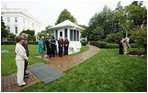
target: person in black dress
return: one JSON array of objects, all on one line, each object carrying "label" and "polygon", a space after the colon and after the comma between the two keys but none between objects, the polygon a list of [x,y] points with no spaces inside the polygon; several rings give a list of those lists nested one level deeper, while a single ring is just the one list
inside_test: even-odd
[{"label": "person in black dress", "polygon": [[62,57],[63,49],[63,41],[61,37],[60,37],[58,41],[59,53],[59,57]]},{"label": "person in black dress", "polygon": [[121,55],[125,54],[123,52],[123,47],[122,40],[120,40],[119,45],[119,54],[123,54]]},{"label": "person in black dress", "polygon": [[45,42],[47,50],[47,55],[51,57],[51,50],[50,43],[47,36]]},{"label": "person in black dress", "polygon": [[64,55],[68,55],[69,42],[67,38],[65,38],[64,45]]},{"label": "person in black dress", "polygon": [[51,49],[52,53],[51,53],[54,58],[55,56],[56,44],[55,46],[56,42],[57,41],[53,38],[55,37],[52,37],[51,42]]}]

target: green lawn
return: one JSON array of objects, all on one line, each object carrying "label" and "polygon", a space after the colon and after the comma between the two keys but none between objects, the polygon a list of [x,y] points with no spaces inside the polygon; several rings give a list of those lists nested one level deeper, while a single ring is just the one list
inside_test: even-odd
[{"label": "green lawn", "polygon": [[[10,52],[1,53],[1,70],[2,74],[0,75],[4,76],[10,74],[11,74],[17,71],[17,69],[15,59],[14,45],[1,45],[1,50],[7,50]],[[29,64],[27,65],[31,65],[37,63],[44,62],[45,64],[49,64],[49,62],[38,58],[36,58],[34,57],[39,55],[38,49],[38,45],[29,45],[30,54],[29,59]],[[88,50],[90,48],[87,46],[82,46],[81,51],[77,53],[73,54],[76,55],[83,52]],[[45,51],[44,55],[46,53]]]},{"label": "green lawn", "polygon": [[[2,74],[1,73],[2,76],[6,75],[11,74],[17,71],[16,63],[15,58],[14,45],[1,45],[1,50],[7,50],[10,52],[1,53],[1,72]],[[30,54],[28,62],[29,62],[28,66],[29,65],[37,63],[44,62],[46,64],[50,63],[49,62],[38,58],[35,58],[35,56],[39,55],[38,48],[38,46],[36,45],[29,45]]]},{"label": "green lawn", "polygon": [[89,50],[89,47],[87,46],[82,46],[82,49],[81,47],[80,52],[72,54],[71,55],[73,56],[79,54],[88,50]]},{"label": "green lawn", "polygon": [[[39,92],[51,92],[49,91],[56,92],[146,92],[147,90],[147,58],[146,56],[140,57],[135,56],[119,55],[118,53],[118,49],[101,49],[100,52],[95,55],[77,66],[63,72],[66,74],[66,75],[46,85],[42,82],[37,83],[30,86],[26,88],[20,90],[20,91]],[[134,50],[143,51],[143,49],[132,49]]]}]

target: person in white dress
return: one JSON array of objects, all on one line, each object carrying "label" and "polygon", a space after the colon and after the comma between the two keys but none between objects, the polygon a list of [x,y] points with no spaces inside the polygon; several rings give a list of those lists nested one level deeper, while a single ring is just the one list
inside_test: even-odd
[{"label": "person in white dress", "polygon": [[16,36],[15,41],[16,39],[16,44],[15,48],[16,58],[17,72],[17,83],[19,87],[22,86],[26,85],[25,81],[24,80],[24,67],[25,61],[23,60],[27,60],[28,62],[28,57],[26,56],[26,52],[23,46],[22,45],[23,41],[23,37],[19,36]]}]

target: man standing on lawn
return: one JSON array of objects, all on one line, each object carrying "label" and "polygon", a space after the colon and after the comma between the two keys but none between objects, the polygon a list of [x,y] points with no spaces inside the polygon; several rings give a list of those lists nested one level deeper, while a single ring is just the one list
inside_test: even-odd
[{"label": "man standing on lawn", "polygon": [[[24,40],[23,44],[22,44],[26,51],[27,58],[28,56],[29,58],[29,52],[27,40],[28,40],[28,35],[24,33],[22,33],[22,35],[24,39]],[[28,66],[28,62],[29,61],[25,60],[24,71],[24,78],[28,78],[29,73],[26,72],[27,66]]]}]

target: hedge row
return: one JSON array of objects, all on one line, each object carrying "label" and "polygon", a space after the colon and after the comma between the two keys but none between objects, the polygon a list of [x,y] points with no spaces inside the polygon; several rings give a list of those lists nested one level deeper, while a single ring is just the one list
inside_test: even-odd
[{"label": "hedge row", "polygon": [[90,41],[90,45],[91,45],[101,48],[105,48],[107,43],[102,41]]},{"label": "hedge row", "polygon": [[[90,45],[93,45],[100,48],[119,48],[119,44],[107,43],[108,42],[98,41],[90,41]],[[1,45],[15,45],[15,41],[3,41],[2,40]],[[29,41],[28,44],[31,45],[37,45],[38,43],[38,41]],[[81,41],[82,46],[86,46],[87,43],[88,45],[88,41]],[[137,45],[133,43],[129,45],[133,48],[137,48]]]},{"label": "hedge row", "polygon": [[81,41],[82,46],[87,46],[85,45],[89,42],[85,41]]},{"label": "hedge row", "polygon": [[[15,45],[15,41],[1,41],[1,45]],[[38,41],[29,41],[28,44],[31,45],[37,45],[38,43]]]},{"label": "hedge row", "polygon": [[[90,41],[90,45],[91,45],[101,48],[119,48],[119,44],[108,43],[103,41]],[[137,48],[137,45],[135,44],[130,44],[131,48]]]}]

